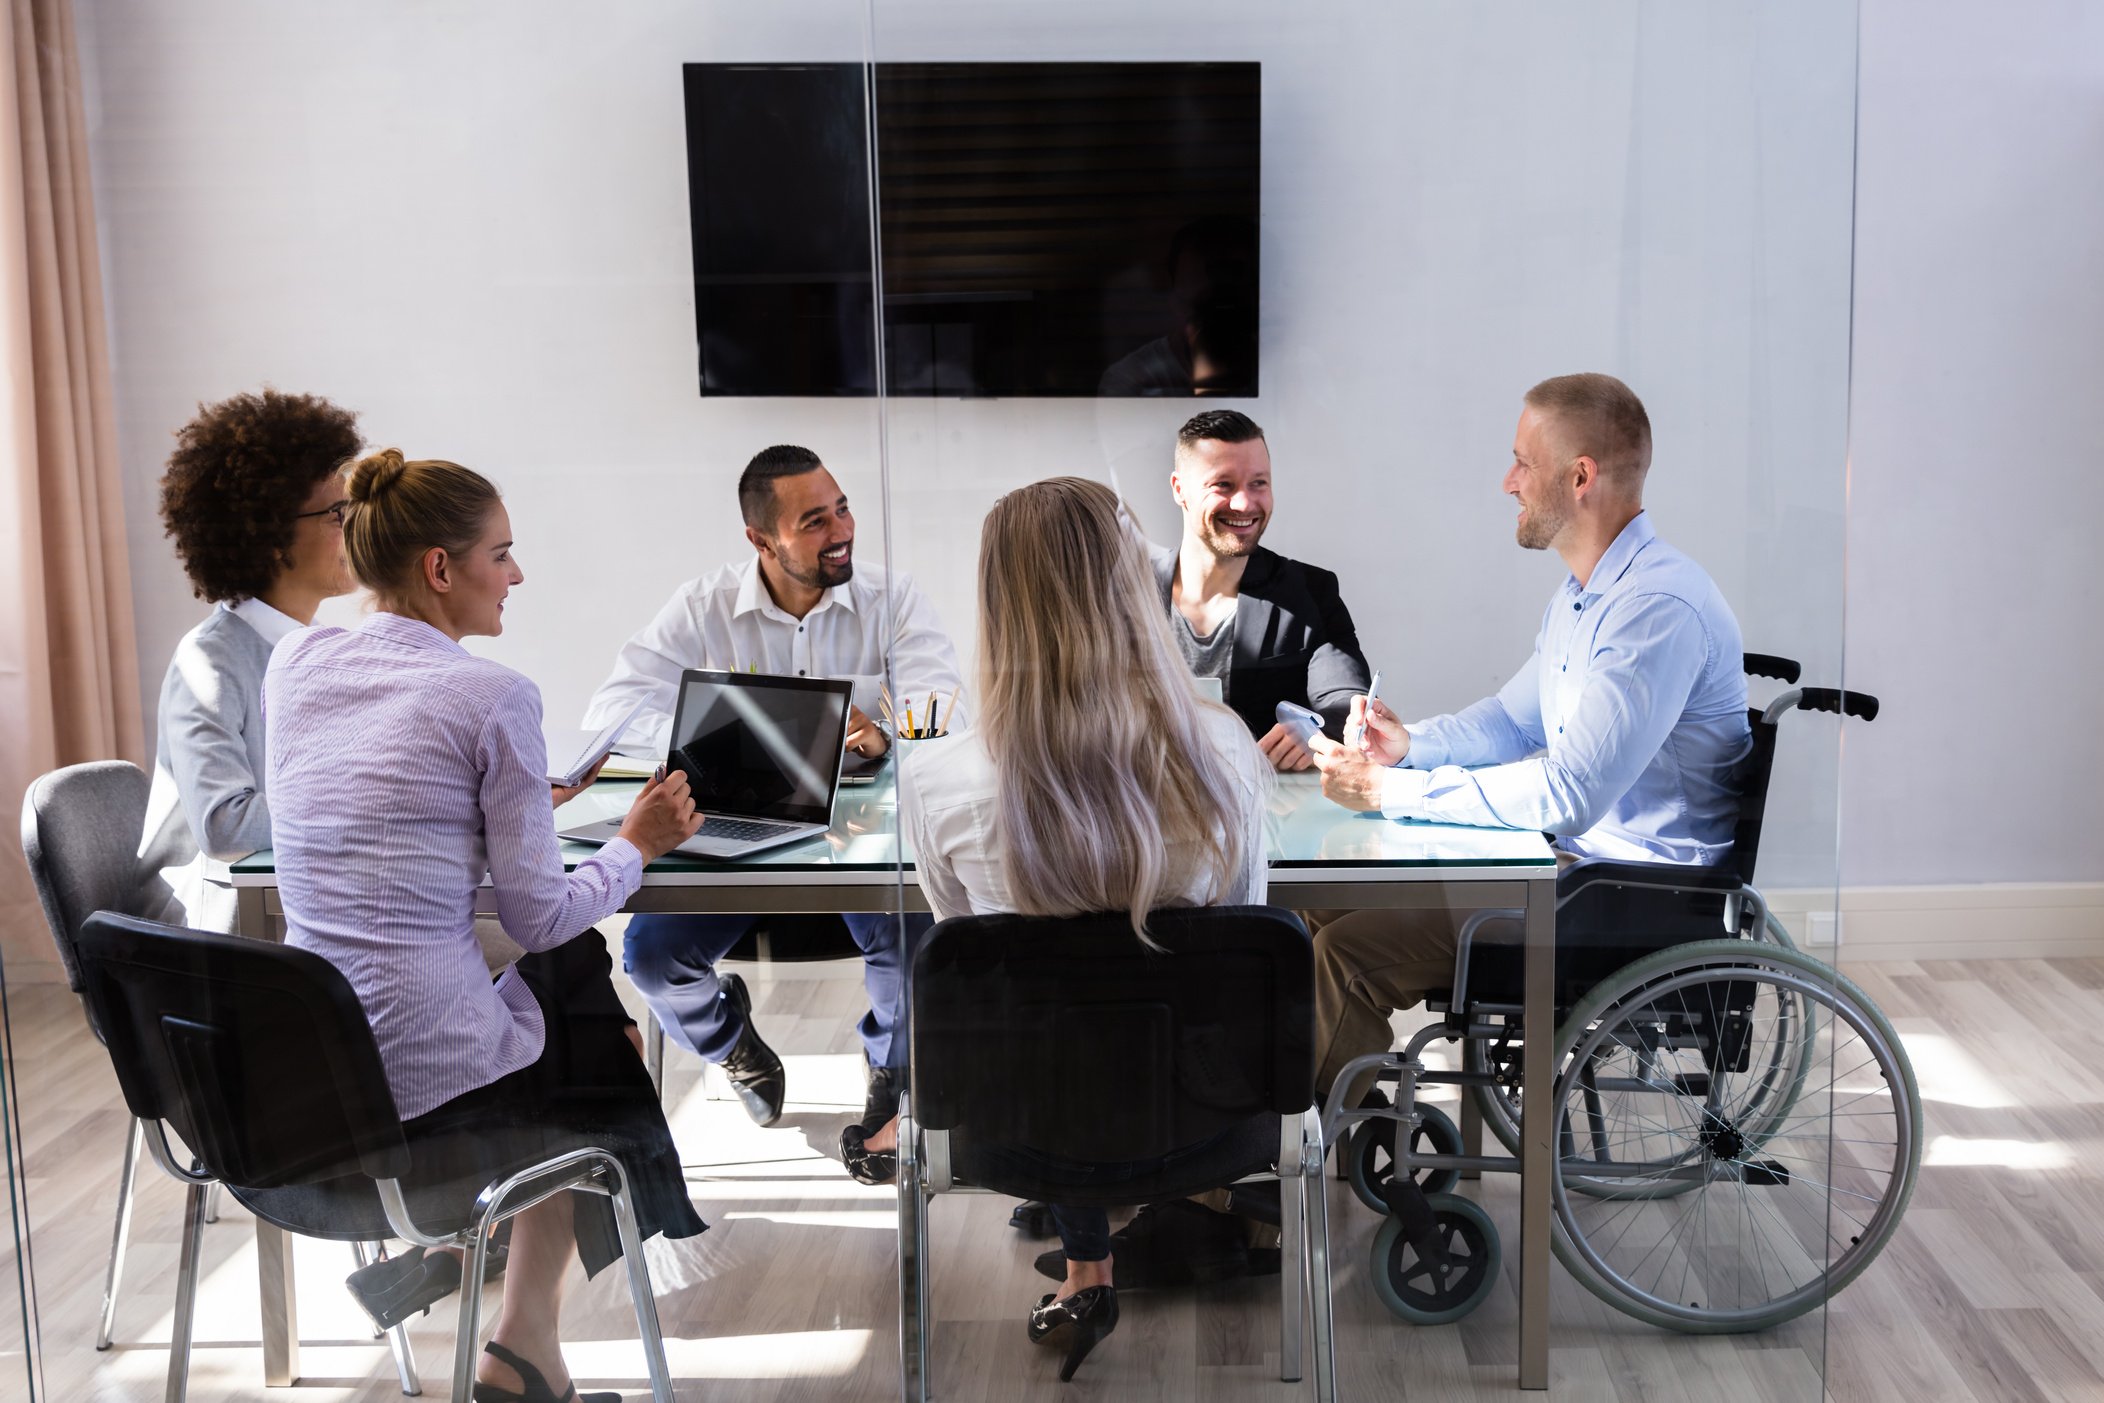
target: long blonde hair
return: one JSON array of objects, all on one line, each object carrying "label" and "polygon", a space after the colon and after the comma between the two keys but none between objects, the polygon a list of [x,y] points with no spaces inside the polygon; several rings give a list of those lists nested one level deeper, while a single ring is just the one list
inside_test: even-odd
[{"label": "long blonde hair", "polygon": [[[1142,940],[1151,908],[1180,903],[1189,890],[1223,893],[1246,859],[1247,830],[1233,766],[1203,722],[1211,703],[1199,699],[1173,641],[1139,534],[1112,489],[1087,479],[1061,476],[1031,484],[999,498],[984,522],[979,561],[978,731],[1001,779],[994,816],[1018,912],[1064,916],[1125,909]],[[1240,744],[1255,747],[1239,724],[1233,729]]]}]

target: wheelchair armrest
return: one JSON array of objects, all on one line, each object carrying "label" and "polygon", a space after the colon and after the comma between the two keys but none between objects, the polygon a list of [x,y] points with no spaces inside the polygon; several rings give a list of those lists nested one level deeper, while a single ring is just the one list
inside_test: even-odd
[{"label": "wheelchair armrest", "polygon": [[1466,1029],[1469,1023],[1469,1012],[1466,994],[1469,980],[1472,947],[1477,934],[1484,926],[1494,922],[1524,925],[1525,910],[1512,908],[1489,908],[1475,911],[1464,921],[1457,934],[1455,971],[1445,1021],[1448,1027],[1458,1031]]},{"label": "wheelchair armrest", "polygon": [[1726,867],[1586,858],[1568,867],[1557,879],[1559,908],[1588,887],[1605,883],[1619,888],[1666,891],[1703,891],[1729,894],[1741,890],[1744,884],[1738,873]]}]

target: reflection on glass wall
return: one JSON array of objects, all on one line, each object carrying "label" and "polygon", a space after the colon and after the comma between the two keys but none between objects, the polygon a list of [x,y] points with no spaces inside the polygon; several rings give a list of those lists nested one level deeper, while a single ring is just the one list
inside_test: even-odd
[{"label": "reflection on glass wall", "polygon": [[[1045,479],[1080,476],[1115,488],[1144,534],[1152,599],[1198,699],[1221,702],[1270,769],[1269,890],[1316,931],[1316,1053],[1353,1050],[1412,1049],[1421,1068],[1385,1091],[1417,1115],[1401,1146],[1391,1120],[1336,1121],[1359,1195],[1330,1195],[1333,1258],[1360,1266],[1338,1289],[1379,1299],[1375,1318],[1346,1303],[1339,1348],[1402,1353],[1398,1332],[1448,1329],[1495,1297],[1525,1382],[1537,1308],[1495,1270],[1528,1258],[1517,1175],[1456,1182],[1459,1162],[1421,1170],[1452,1260],[1428,1265],[1385,1193],[1399,1155],[1453,1155],[1489,1125],[1491,1150],[1522,1151],[1521,1103],[1552,1116],[1559,1154],[1590,1157],[1546,1192],[1562,1265],[1590,1288],[1584,1309],[1559,1298],[1550,1328],[1612,1352],[1593,1298],[1660,1331],[1646,1346],[1692,1348],[1674,1332],[1749,1331],[1788,1359],[1791,1396],[1819,1397],[1828,1270],[1867,1263],[1895,1219],[1913,1168],[1904,1060],[1877,1010],[1835,990],[1827,967],[1788,951],[1835,883],[1835,716],[1799,708],[1765,728],[1756,713],[1789,685],[1839,685],[1855,63],[1853,12],[1806,4],[1728,15],[1660,4],[1548,14],[1410,10],[1301,20],[1254,6],[1070,10],[873,3],[877,168],[891,558],[981,652],[967,676],[1027,663],[987,649],[992,520]],[[1184,225],[1154,275],[1170,320],[1106,367],[1090,400],[1027,379],[994,386],[977,356],[996,320],[1040,315],[1055,350],[1041,234],[977,211],[970,226],[907,178],[1027,139],[1041,115],[1003,113],[1046,65],[1121,66],[1135,89],[1194,58],[1252,78],[1256,121],[1214,152],[1214,180],[1259,192],[1253,225],[1227,210]],[[1567,857],[1684,865],[1752,886],[1655,904],[1620,887],[1561,902],[1558,935],[1595,953],[1557,976],[1557,1016],[1590,999],[1591,1043],[1550,1053],[1567,1077],[1528,1096],[1518,918],[1469,919],[1521,892],[1529,860],[1555,861],[1544,830]],[[1219,1198],[1113,1222],[1109,1257],[1152,1283],[1164,1241],[1172,1272],[1295,1269],[1292,1197],[1260,1214]],[[1579,454],[1642,514],[1588,553],[1566,550],[1575,502],[1551,479]],[[1451,982],[1461,926],[1486,944],[1475,964],[1485,1035],[1411,1041]],[[975,228],[970,310],[913,264],[932,229]],[[1759,948],[1717,974],[1693,958],[1652,968],[1670,992],[1615,977],[1656,949],[1736,935]],[[1124,187],[1101,173],[1061,200],[1083,226],[1060,237],[1075,260],[1118,238],[1093,213]],[[1422,749],[1399,781],[1326,760],[1340,742],[1404,758],[1388,726],[1418,722]],[[1641,404],[1642,439],[1623,433],[1624,409],[1556,376],[1610,375]],[[937,1341],[961,1308],[941,1283],[975,1267],[936,1255],[929,1315]],[[1007,181],[1064,191],[1067,167],[1049,155],[1008,169]],[[1103,101],[1106,141],[1143,149],[1158,133]],[[1085,1366],[1102,1378],[1135,1367],[1131,1342],[1106,1335]],[[1866,1132],[1844,1173],[1829,1112],[1845,1100]],[[1635,599],[1663,593],[1688,617],[1652,631]],[[1351,701],[1372,683],[1387,709],[1371,742]],[[944,163],[911,140],[938,123],[954,145]],[[1535,748],[1547,763],[1461,773]],[[1068,1288],[1085,1259],[1061,1224]],[[1416,863],[1409,897],[1381,888]]]}]

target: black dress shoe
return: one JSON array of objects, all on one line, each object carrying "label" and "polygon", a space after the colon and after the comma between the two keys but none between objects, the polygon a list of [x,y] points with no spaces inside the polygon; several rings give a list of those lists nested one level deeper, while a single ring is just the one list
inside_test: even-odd
[{"label": "black dress shoe", "polygon": [[[1111,1251],[1120,1286],[1126,1289],[1156,1289],[1196,1285],[1250,1275],[1251,1264],[1246,1232],[1238,1218],[1211,1210],[1186,1198],[1141,1208],[1130,1222],[1111,1236]],[[1062,1250],[1055,1249],[1039,1256],[1033,1266],[1040,1275],[1064,1281],[1067,1261]]]},{"label": "black dress shoe", "polygon": [[1031,1343],[1066,1351],[1059,1374],[1061,1382],[1070,1382],[1079,1366],[1096,1345],[1113,1331],[1120,1317],[1115,1286],[1101,1285],[1082,1289],[1061,1300],[1049,1294],[1040,1299],[1028,1318],[1028,1335]]},{"label": "black dress shoe", "polygon": [[786,1073],[780,1057],[761,1039],[751,1013],[751,998],[740,975],[732,974],[721,977],[722,997],[742,1015],[745,1025],[736,1045],[721,1064],[746,1111],[757,1124],[768,1127],[779,1119],[786,1097]]}]

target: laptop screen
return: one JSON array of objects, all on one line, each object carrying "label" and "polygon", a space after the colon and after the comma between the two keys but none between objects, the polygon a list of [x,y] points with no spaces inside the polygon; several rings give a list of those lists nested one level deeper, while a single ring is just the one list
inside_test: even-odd
[{"label": "laptop screen", "polygon": [[841,761],[850,691],[849,682],[690,670],[683,674],[668,759],[687,773],[697,807],[703,811],[792,822],[829,823]]}]

